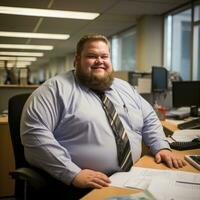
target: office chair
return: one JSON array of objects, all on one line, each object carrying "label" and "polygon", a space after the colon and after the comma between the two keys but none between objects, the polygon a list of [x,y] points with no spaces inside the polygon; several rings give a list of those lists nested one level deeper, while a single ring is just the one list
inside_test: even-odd
[{"label": "office chair", "polygon": [[16,170],[10,172],[11,177],[16,180],[15,181],[15,197],[18,199],[33,199],[33,196],[35,196],[41,192],[38,192],[43,190],[47,185],[46,179],[45,178],[41,171],[41,170],[31,167],[26,161],[24,155],[24,149],[20,139],[20,120],[23,107],[26,101],[30,94],[20,94],[10,98],[8,104],[8,119],[11,138],[14,153],[15,161],[15,166]]},{"label": "office chair", "polygon": [[52,177],[48,174],[42,170],[34,167],[29,164],[25,159],[24,152],[24,148],[21,142],[20,137],[20,120],[23,107],[26,101],[30,94],[21,94],[13,96],[9,99],[8,106],[8,120],[12,143],[15,159],[15,170],[10,172],[11,177],[15,180],[15,196],[17,200],[48,199],[53,198],[51,191],[55,191],[56,187],[58,188],[64,184],[57,180]]}]

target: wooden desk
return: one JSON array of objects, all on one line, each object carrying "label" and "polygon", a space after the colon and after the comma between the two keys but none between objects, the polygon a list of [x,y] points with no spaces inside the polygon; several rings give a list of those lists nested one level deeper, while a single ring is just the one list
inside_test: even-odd
[{"label": "wooden desk", "polygon": [[161,122],[162,126],[172,132],[173,132],[177,130],[178,130],[178,129],[176,124],[172,124],[172,123],[166,120],[162,121]]},{"label": "wooden desk", "polygon": [[[95,189],[93,190],[82,198],[80,199],[83,200],[102,200],[108,197],[109,197],[117,195],[125,195],[132,194],[143,190],[135,189],[129,189],[113,187],[107,187],[105,188],[99,189]],[[135,165],[135,166],[140,167],[144,167],[149,168],[169,170],[168,166],[167,168],[162,162],[161,164],[157,164],[154,162],[154,158],[151,156],[145,155],[147,156],[143,156]],[[195,149],[197,150],[178,151],[173,150],[176,154],[177,152],[178,157],[183,158],[185,154],[200,154],[200,149]],[[188,163],[187,166],[184,167],[179,169],[178,170],[199,173],[199,171]],[[173,170],[177,170],[178,169],[171,169]]]},{"label": "wooden desk", "polygon": [[10,196],[14,194],[14,180],[9,176],[9,172],[14,170],[15,168],[14,155],[11,141],[9,128],[8,123],[8,118],[6,117],[2,117],[1,115],[0,120],[0,197],[6,196]]},{"label": "wooden desk", "polygon": [[7,125],[8,123],[8,117],[6,116],[0,116],[0,125],[5,124]]}]

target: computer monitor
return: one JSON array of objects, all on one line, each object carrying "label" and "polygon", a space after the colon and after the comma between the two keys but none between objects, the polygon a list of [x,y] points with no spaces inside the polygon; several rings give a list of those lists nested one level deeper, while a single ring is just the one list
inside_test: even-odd
[{"label": "computer monitor", "polygon": [[198,108],[200,105],[200,81],[175,81],[173,82],[172,83],[172,97],[173,107],[190,107],[191,109],[191,113],[190,111],[191,116],[198,116]]},{"label": "computer monitor", "polygon": [[152,91],[153,93],[158,92],[165,92],[168,88],[168,72],[166,68],[157,66],[152,66]]}]

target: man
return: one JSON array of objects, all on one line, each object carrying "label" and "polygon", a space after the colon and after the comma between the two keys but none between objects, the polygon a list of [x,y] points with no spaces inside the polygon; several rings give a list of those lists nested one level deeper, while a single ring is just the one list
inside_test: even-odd
[{"label": "man", "polygon": [[91,34],[83,37],[77,45],[77,50],[74,63],[76,69],[55,77],[47,81],[34,92],[29,99],[24,107],[21,126],[21,136],[25,151],[26,158],[29,163],[43,169],[53,176],[67,185],[72,185],[78,188],[99,188],[108,186],[110,182],[108,176],[115,172],[120,170],[118,159],[118,154],[114,135],[103,108],[101,99],[97,93],[105,93],[113,103],[129,139],[132,161],[134,163],[141,157],[141,144],[142,138],[154,156],[157,163],[164,162],[171,168],[173,167],[177,168],[185,166],[185,162],[177,158],[170,150],[168,143],[166,142],[162,127],[159,120],[151,106],[125,81],[113,78],[113,71],[110,57],[108,40],[104,36],[96,34]]}]

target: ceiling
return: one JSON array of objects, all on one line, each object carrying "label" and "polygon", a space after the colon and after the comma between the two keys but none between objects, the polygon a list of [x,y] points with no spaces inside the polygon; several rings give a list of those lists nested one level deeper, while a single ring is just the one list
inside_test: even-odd
[{"label": "ceiling", "polygon": [[[52,58],[65,56],[68,53],[74,52],[76,44],[82,35],[89,33],[101,33],[107,36],[110,36],[130,27],[136,24],[138,18],[144,15],[160,15],[185,3],[189,0],[16,0],[0,0],[0,6],[22,7],[33,8],[64,10],[77,11],[97,12],[101,15],[94,20],[60,19],[62,18],[45,18],[25,16],[0,14],[0,31],[36,32],[41,33],[49,33],[70,34],[70,38],[67,40],[54,40],[13,38],[9,37],[0,37],[0,44],[30,44],[53,45],[54,49],[50,51],[44,51],[44,56],[32,63],[31,67],[33,68],[42,65],[47,62]],[[5,51],[5,49],[0,49],[0,51]],[[13,52],[17,50],[9,50]]]}]

